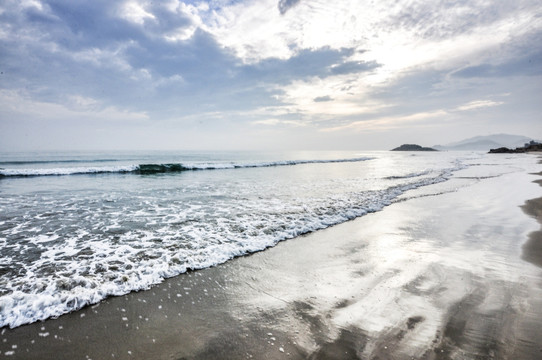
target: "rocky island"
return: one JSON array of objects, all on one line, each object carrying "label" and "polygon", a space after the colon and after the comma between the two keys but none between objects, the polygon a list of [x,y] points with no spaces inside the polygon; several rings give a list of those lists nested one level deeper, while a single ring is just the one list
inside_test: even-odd
[{"label": "rocky island", "polygon": [[419,145],[415,144],[404,144],[400,146],[391,150],[392,151],[438,151],[438,150],[428,147],[423,147]]}]

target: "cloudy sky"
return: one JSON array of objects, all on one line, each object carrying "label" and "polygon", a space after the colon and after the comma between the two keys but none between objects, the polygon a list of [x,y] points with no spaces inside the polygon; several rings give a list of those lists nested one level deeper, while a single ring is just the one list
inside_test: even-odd
[{"label": "cloudy sky", "polygon": [[387,149],[408,141],[425,145],[442,144],[477,135],[508,133],[542,138],[542,2],[538,0],[407,0],[403,1],[387,0],[220,0],[214,1],[4,0],[0,2],[0,150],[107,149]]}]

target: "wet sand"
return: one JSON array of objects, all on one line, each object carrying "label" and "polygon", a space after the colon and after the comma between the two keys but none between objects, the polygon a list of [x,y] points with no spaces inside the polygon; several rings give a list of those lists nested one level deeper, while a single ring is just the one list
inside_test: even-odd
[{"label": "wet sand", "polygon": [[532,182],[538,177],[519,171],[479,181],[467,176],[452,180],[458,191],[440,193],[439,184],[407,195],[417,197],[393,204],[384,210],[338,226],[282,243],[272,249],[234,260],[219,266],[178,276],[148,290],[108,299],[101,303],[55,319],[0,331],[0,358],[33,359],[540,359],[542,355],[542,291],[541,187]]},{"label": "wet sand", "polygon": [[[533,232],[529,234],[529,239],[523,247],[524,252],[523,255],[523,259],[532,263],[538,266],[542,267],[542,228],[541,230]],[[537,198],[526,201],[525,205],[522,206],[522,209],[529,215],[535,218],[542,224],[542,198]],[[542,180],[535,180],[534,182],[542,186]],[[542,172],[540,173],[534,174],[542,177]]]}]

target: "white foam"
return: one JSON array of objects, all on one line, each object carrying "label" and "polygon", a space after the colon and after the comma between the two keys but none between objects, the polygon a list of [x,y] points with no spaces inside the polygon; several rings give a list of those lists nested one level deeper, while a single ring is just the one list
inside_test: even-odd
[{"label": "white foam", "polygon": [[[53,176],[91,174],[116,173],[137,173],[140,169],[140,165],[126,165],[122,166],[92,166],[70,167],[48,168],[22,168],[0,169],[0,176],[11,177]],[[358,157],[360,158],[317,160],[291,160],[268,162],[234,162],[226,163],[204,162],[181,164],[154,164],[158,167],[163,167],[165,172],[170,165],[179,165],[182,170],[212,170],[244,168],[270,167],[279,166],[286,166],[308,164],[331,163],[358,162],[374,159],[370,157]]]},{"label": "white foam", "polygon": [[32,168],[10,169],[0,169],[0,174],[7,177],[12,176],[12,177],[19,176],[40,176],[63,175],[91,174],[106,173],[115,173],[132,172],[137,169],[137,165],[131,165],[129,166],[109,166],[87,167],[73,167],[51,168]]},{"label": "white foam", "polygon": [[[120,201],[110,208],[106,207],[84,211],[89,203],[100,204],[99,200],[86,198],[84,194],[73,210],[58,215],[60,227],[77,229],[72,232],[59,228],[52,233],[40,234],[31,212],[21,218],[21,222],[11,230],[10,235],[35,229],[39,233],[28,240],[40,253],[37,259],[24,265],[19,275],[7,282],[5,288],[9,293],[0,297],[0,326],[16,326],[61,315],[98,302],[110,295],[122,295],[135,290],[147,289],[165,279],[185,272],[189,269],[201,269],[222,263],[234,257],[261,250],[305,233],[325,228],[382,209],[408,190],[444,181],[459,167],[454,167],[423,178],[409,177],[398,185],[371,190],[357,191],[354,183],[351,191],[331,192],[335,185],[332,181],[318,196],[282,194],[280,198],[273,196],[261,197],[260,193],[273,194],[273,183],[265,185],[271,189],[251,189],[252,184],[240,185],[247,188],[237,188],[244,196],[221,197],[208,201],[172,201],[162,204],[153,193],[139,202],[145,206],[130,206]],[[51,207],[67,203],[62,199],[49,199]],[[23,251],[27,245],[16,243],[13,251]],[[129,230],[125,229],[124,221],[133,222]],[[203,191],[197,183],[191,192]],[[48,219],[39,219],[46,227]],[[0,263],[8,258],[2,257]]]}]

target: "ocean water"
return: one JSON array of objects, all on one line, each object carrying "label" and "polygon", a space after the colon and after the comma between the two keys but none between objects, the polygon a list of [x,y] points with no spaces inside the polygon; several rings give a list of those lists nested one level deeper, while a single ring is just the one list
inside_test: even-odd
[{"label": "ocean water", "polygon": [[[166,278],[178,275],[190,270],[218,265],[230,259],[274,246],[279,242],[350,220],[382,209],[396,201],[404,201],[410,193],[430,185],[446,183],[459,172],[494,163],[487,154],[455,152],[289,152],[280,153],[185,152],[126,153],[15,153],[0,155],[0,326],[12,327],[64,314],[98,302],[106,297],[146,289]],[[446,191],[454,191],[452,183]]]}]

